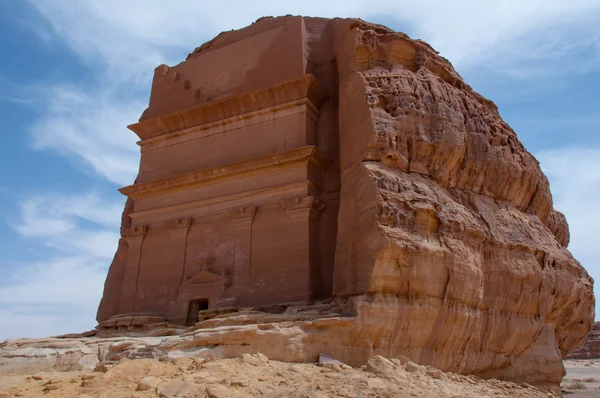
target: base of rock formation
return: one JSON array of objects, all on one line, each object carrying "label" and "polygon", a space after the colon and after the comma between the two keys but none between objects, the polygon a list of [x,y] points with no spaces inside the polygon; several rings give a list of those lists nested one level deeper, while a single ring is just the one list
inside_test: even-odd
[{"label": "base of rock formation", "polygon": [[312,398],[345,397],[351,398],[366,397],[499,397],[547,398],[549,394],[534,387],[495,380],[484,381],[476,377],[443,373],[435,368],[419,366],[403,358],[389,360],[379,356],[374,357],[363,368],[353,368],[346,365],[327,362],[322,367],[315,364],[293,364],[270,360],[262,354],[245,354],[235,359],[187,358],[138,359],[96,366],[96,370],[73,370],[61,372],[31,372],[27,375],[13,376],[0,376],[0,397],[78,397],[82,398],[101,397],[208,397],[215,398],[238,397],[295,397]]},{"label": "base of rock formation", "polygon": [[[518,361],[507,362],[508,366],[501,372],[478,372],[477,364],[465,357],[459,364],[448,364],[443,357],[432,356],[417,350],[391,350],[402,345],[379,344],[381,340],[398,339],[398,331],[393,328],[399,315],[383,298],[355,297],[346,301],[329,300],[315,303],[309,306],[291,303],[259,308],[228,308],[200,311],[198,322],[193,326],[186,328],[168,323],[163,318],[147,316],[124,316],[112,318],[100,324],[96,331],[60,336],[54,338],[9,340],[0,344],[0,375],[20,375],[43,371],[92,371],[97,367],[123,360],[150,359],[163,361],[183,357],[195,358],[201,360],[208,358],[235,358],[241,355],[261,352],[270,359],[290,363],[309,363],[317,361],[320,355],[326,354],[350,366],[360,367],[376,356],[396,358],[402,355],[421,366],[430,366],[445,372],[476,376],[485,379],[500,379],[518,384],[528,383],[547,391],[558,393],[560,380],[564,374],[562,362],[547,362],[543,368],[532,367]],[[549,383],[548,369],[559,376],[557,383]],[[546,336],[543,332],[538,339],[543,346]],[[410,342],[401,343],[410,346]]]}]

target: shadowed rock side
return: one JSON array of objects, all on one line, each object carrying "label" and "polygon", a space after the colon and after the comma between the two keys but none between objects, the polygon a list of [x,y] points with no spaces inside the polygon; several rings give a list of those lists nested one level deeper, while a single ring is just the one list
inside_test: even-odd
[{"label": "shadowed rock side", "polygon": [[[538,164],[499,115],[496,106],[466,85],[448,61],[438,55],[429,45],[386,28],[356,20],[284,17],[261,19],[249,27],[221,34],[195,51],[177,69],[184,78],[193,60],[229,46],[241,46],[247,37],[260,37],[278,29],[280,35],[301,35],[303,56],[278,58],[275,45],[247,72],[248,81],[236,80],[224,97],[274,84],[269,78],[294,78],[294,74],[285,75],[287,64],[301,63],[295,74],[312,74],[328,98],[316,104],[320,112],[317,146],[329,159],[329,168],[319,184],[328,188],[321,198],[329,210],[337,208],[336,194],[339,190],[337,229],[331,227],[332,214],[319,225],[322,275],[317,296],[332,297],[345,317],[332,317],[319,321],[278,326],[243,327],[243,333],[232,324],[219,331],[206,330],[184,337],[182,346],[220,345],[218,355],[235,356],[259,346],[270,358],[296,361],[311,360],[320,352],[327,352],[347,363],[358,366],[377,354],[389,357],[404,355],[416,362],[448,371],[534,384],[556,390],[564,373],[561,357],[580,344],[591,326],[594,311],[593,280],[566,248],[570,237],[564,216],[553,209],[549,185]],[[99,322],[118,314],[121,288],[115,281],[127,259],[127,245],[121,247],[111,268],[98,318]],[[157,105],[157,98],[168,94],[153,91],[151,104],[140,123],[151,123],[159,115],[195,105],[179,99]],[[197,90],[203,102],[219,97],[213,86]],[[333,271],[324,260],[335,257]],[[200,78],[187,84],[205,84]],[[170,321],[168,313],[157,313]]]},{"label": "shadowed rock side", "polygon": [[564,359],[600,359],[600,322],[595,322],[593,325],[584,342],[581,346],[567,355]]}]

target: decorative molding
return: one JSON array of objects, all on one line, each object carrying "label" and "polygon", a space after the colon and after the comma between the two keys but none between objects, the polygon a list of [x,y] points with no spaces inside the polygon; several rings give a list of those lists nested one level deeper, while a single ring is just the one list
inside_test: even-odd
[{"label": "decorative molding", "polygon": [[141,237],[145,236],[145,235],[147,231],[147,226],[145,225],[141,225],[139,226],[135,226],[130,228],[122,229],[121,232],[122,236],[126,238],[130,238]]},{"label": "decorative molding", "polygon": [[263,109],[303,99],[318,109],[328,96],[320,86],[315,76],[311,74],[306,74],[298,78],[288,80],[275,85],[244,93],[231,95],[206,102],[181,110],[143,120],[127,127],[139,136],[142,141],[195,126],[240,116]]},{"label": "decorative molding", "polygon": [[165,225],[169,232],[187,231],[190,228],[191,224],[191,218],[187,217],[185,218],[181,218],[169,220],[164,222]]},{"label": "decorative molding", "polygon": [[320,171],[325,171],[330,161],[314,146],[304,146],[298,148],[266,156],[259,157],[248,161],[244,161],[179,175],[172,177],[131,185],[118,189],[121,193],[135,200],[146,197],[158,195],[173,190],[186,188],[192,185],[196,186],[212,180],[233,176],[270,167],[279,167],[297,162],[305,162],[312,167]]},{"label": "decorative molding", "polygon": [[274,119],[282,118],[298,114],[306,114],[317,124],[320,116],[319,112],[307,98],[298,100],[233,117],[209,123],[194,126],[166,134],[164,130],[160,130],[160,135],[146,140],[137,142],[140,147],[142,153],[153,150],[183,143],[192,140],[205,138],[248,127],[259,125]]},{"label": "decorative molding", "polygon": [[326,206],[323,202],[313,196],[307,196],[309,197],[297,198],[281,202],[281,207],[285,210],[287,215],[292,219],[314,218],[318,218]]},{"label": "decorative molding", "polygon": [[245,206],[258,206],[280,205],[281,200],[285,198],[293,198],[297,196],[306,196],[312,193],[319,192],[309,180],[277,186],[272,188],[253,190],[215,198],[200,200],[132,213],[129,215],[135,224],[160,225],[164,219],[179,217],[187,217],[198,218],[219,215],[223,215],[228,217],[228,211],[233,208]]},{"label": "decorative molding", "polygon": [[235,225],[244,226],[248,226],[252,224],[257,207],[255,206],[244,206],[240,207],[234,208],[228,211],[230,218]]}]

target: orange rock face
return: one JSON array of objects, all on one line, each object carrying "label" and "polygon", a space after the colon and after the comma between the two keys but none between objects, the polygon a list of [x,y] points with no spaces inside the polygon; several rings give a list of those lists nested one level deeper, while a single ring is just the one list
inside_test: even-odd
[{"label": "orange rock face", "polygon": [[156,69],[149,106],[138,123],[129,127],[141,138],[141,165],[136,183],[120,191],[129,197],[124,215],[121,242],[110,270],[97,317],[100,324],[119,314],[157,315],[174,324],[195,324],[199,310],[270,305],[333,298],[347,317],[339,322],[320,322],[318,335],[311,332],[301,338],[305,352],[294,359],[305,359],[323,350],[350,364],[365,363],[372,355],[404,355],[416,362],[448,371],[527,382],[551,388],[559,384],[563,374],[561,356],[580,343],[591,326],[594,310],[591,278],[566,248],[570,236],[564,216],[553,209],[548,182],[532,155],[527,152],[491,102],[474,92],[444,59],[426,44],[380,26],[354,20],[287,17],[262,19],[244,29],[223,33],[194,51],[186,61],[174,67],[161,66]]}]

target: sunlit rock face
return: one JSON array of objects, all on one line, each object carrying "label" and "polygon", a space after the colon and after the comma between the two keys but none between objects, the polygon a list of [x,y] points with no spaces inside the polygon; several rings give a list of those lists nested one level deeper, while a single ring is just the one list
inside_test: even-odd
[{"label": "sunlit rock face", "polygon": [[[401,356],[447,371],[526,382],[555,389],[564,374],[561,357],[580,344],[591,326],[594,310],[592,279],[566,248],[570,237],[564,216],[553,209],[548,180],[490,101],[475,93],[446,61],[427,44],[381,26],[357,20],[290,17],[261,19],[249,27],[224,33],[192,52],[186,61],[174,67],[160,66],[155,72],[149,108],[131,129],[139,135],[142,155],[137,183],[121,190],[129,199],[123,221],[123,237],[108,277],[97,318],[106,329],[116,327],[119,314],[157,316],[172,324],[196,323],[198,311],[331,300],[336,306],[318,321],[237,318],[243,324],[285,323],[285,328],[260,327],[247,334],[236,332],[234,320],[209,345],[218,345],[223,356],[259,348],[274,358],[296,361],[308,360],[325,351],[350,364],[364,364],[372,355]],[[212,331],[201,325],[204,340]]]}]

